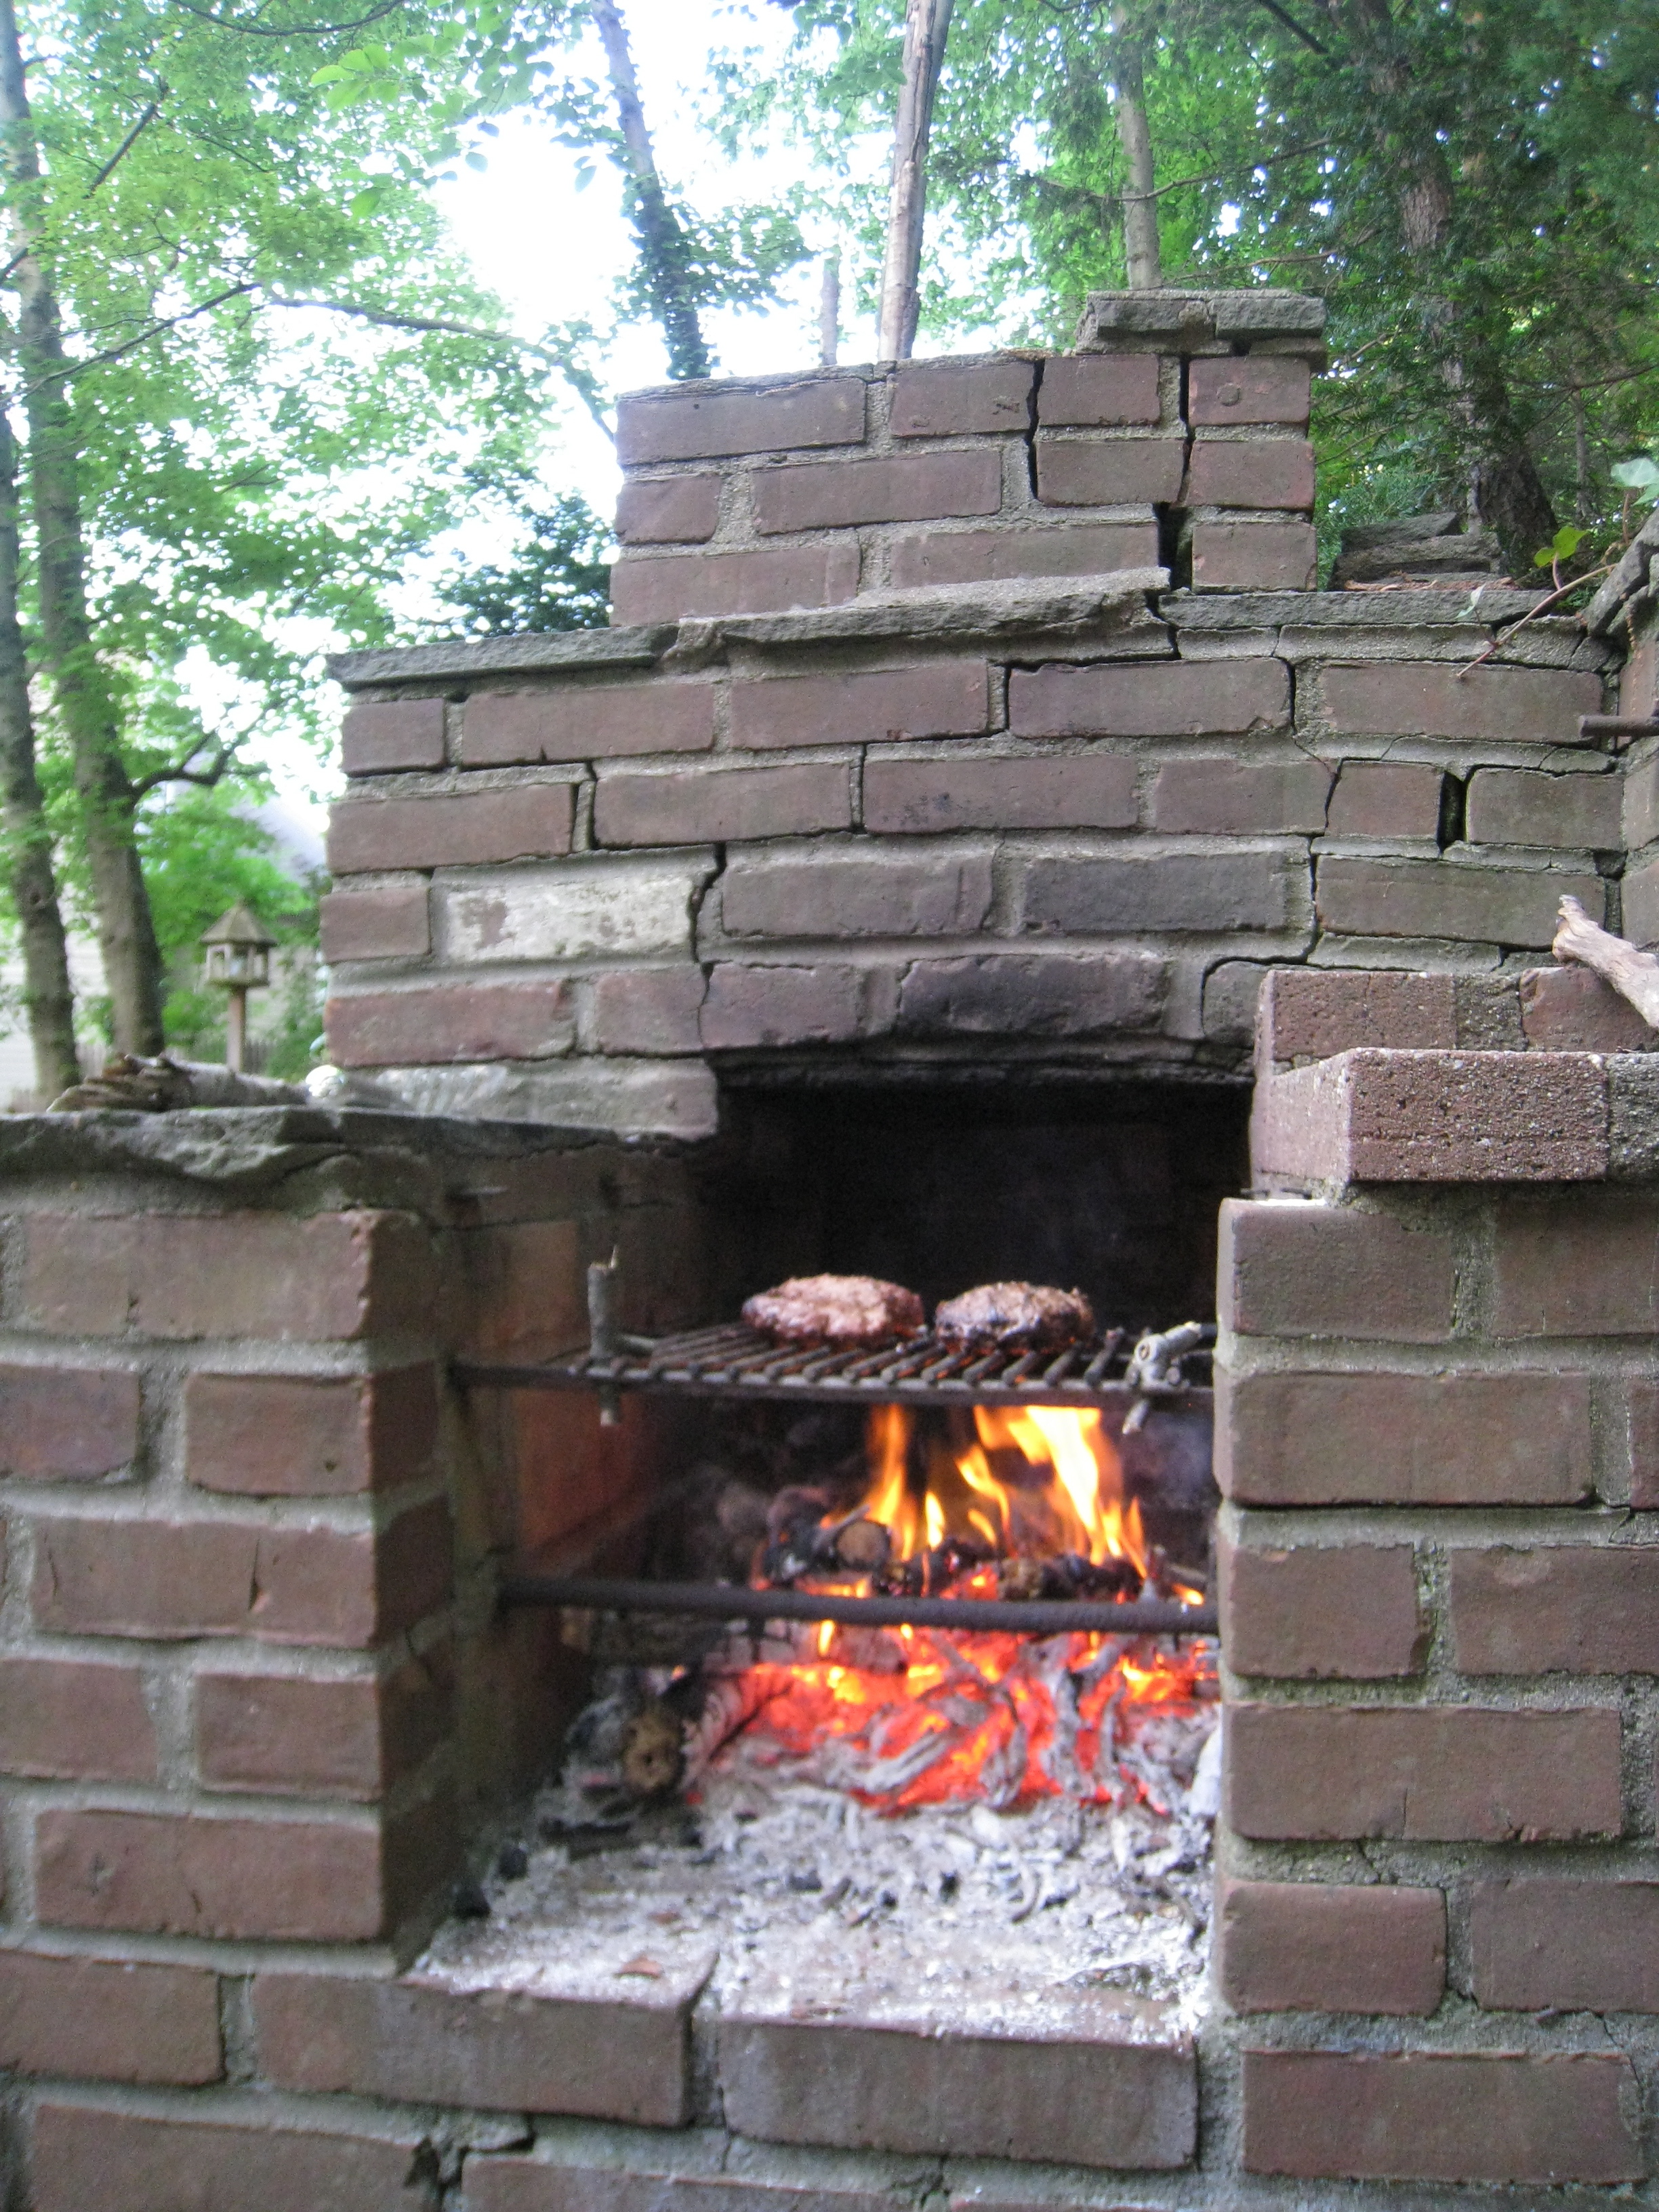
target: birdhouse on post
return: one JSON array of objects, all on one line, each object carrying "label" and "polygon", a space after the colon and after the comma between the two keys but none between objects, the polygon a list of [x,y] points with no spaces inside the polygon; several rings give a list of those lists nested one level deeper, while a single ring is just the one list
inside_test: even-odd
[{"label": "birdhouse on post", "polygon": [[267,987],[270,981],[270,955],[276,942],[245,903],[238,902],[204,933],[200,941],[206,954],[205,981],[228,992],[227,1065],[233,1072],[243,1072],[246,1049],[247,994],[251,989]]}]

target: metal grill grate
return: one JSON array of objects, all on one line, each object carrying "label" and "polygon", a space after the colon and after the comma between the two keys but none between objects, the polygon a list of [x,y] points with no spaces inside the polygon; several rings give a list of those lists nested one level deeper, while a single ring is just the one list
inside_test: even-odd
[{"label": "metal grill grate", "polygon": [[1185,1352],[1183,1364],[1200,1364],[1203,1380],[1126,1380],[1135,1340],[1127,1329],[1111,1329],[1098,1339],[1056,1352],[980,1351],[952,1346],[929,1332],[879,1347],[780,1346],[743,1324],[721,1324],[655,1340],[621,1335],[614,1355],[597,1357],[592,1347],[563,1360],[528,1367],[463,1362],[456,1370],[460,1382],[512,1388],[584,1389],[784,1400],[925,1405],[1019,1403],[1114,1406],[1137,1400],[1193,1409],[1208,1401],[1208,1353],[1202,1346]]}]

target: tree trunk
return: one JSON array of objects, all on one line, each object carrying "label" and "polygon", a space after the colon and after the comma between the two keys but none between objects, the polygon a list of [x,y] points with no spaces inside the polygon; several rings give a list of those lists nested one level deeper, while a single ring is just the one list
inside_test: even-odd
[{"label": "tree trunk", "polygon": [[1145,101],[1143,62],[1139,46],[1121,36],[1115,64],[1117,127],[1126,164],[1127,185],[1121,197],[1127,283],[1131,290],[1159,289],[1162,276],[1152,148]]},{"label": "tree trunk", "polygon": [[700,328],[689,240],[665,194],[657,169],[625,26],[615,0],[592,0],[592,11],[605,48],[627,157],[632,191],[631,215],[648,291],[667,346],[670,376],[676,380],[702,379],[712,374],[712,360]]},{"label": "tree trunk", "polygon": [[954,0],[907,0],[901,88],[896,123],[887,240],[881,291],[878,359],[908,360],[913,352],[919,313],[919,275],[924,228],[927,158],[933,105],[948,36]]},{"label": "tree trunk", "polygon": [[25,650],[18,612],[19,540],[15,447],[3,405],[0,405],[0,809],[6,840],[6,881],[18,917],[24,973],[24,1000],[34,1057],[37,1090],[45,1103],[81,1079],[73,1022],[73,997],[49,836],[38,775]]},{"label": "tree trunk", "polygon": [[27,100],[13,0],[0,0],[0,127],[17,197],[15,283],[20,301],[20,358],[25,380],[32,494],[38,544],[38,585],[41,633],[57,707],[70,744],[87,844],[100,942],[118,1049],[149,1056],[162,1050],[162,967],[135,840],[136,794],[120,752],[118,715],[93,644],[86,595],[86,563],[73,420],[64,383],[66,368],[58,305],[46,270],[33,250],[32,202],[40,188],[40,170]]}]

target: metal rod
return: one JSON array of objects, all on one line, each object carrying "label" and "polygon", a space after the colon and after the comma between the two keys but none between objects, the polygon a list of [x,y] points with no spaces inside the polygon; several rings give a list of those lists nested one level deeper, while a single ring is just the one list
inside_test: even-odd
[{"label": "metal rod", "polygon": [[1145,1599],[1127,1601],[981,1600],[918,1597],[860,1597],[781,1590],[758,1590],[734,1586],[520,1573],[504,1577],[501,1598],[506,1607],[566,1607],[596,1611],[684,1613],[720,1620],[793,1620],[854,1626],[944,1627],[969,1632],[1215,1634],[1218,1624],[1215,1608]]}]

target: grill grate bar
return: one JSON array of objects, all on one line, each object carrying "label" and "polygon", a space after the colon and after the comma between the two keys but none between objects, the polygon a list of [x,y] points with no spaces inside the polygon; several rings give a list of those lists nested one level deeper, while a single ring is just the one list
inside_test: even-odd
[{"label": "grill grate bar", "polygon": [[[706,1395],[816,1396],[830,1401],[971,1403],[1049,1399],[1058,1403],[1116,1404],[1130,1395],[1123,1380],[1131,1332],[1111,1329],[1097,1343],[1032,1352],[999,1347],[981,1352],[927,1332],[878,1346],[776,1345],[744,1325],[725,1322],[656,1340],[625,1337],[617,1355],[596,1360],[590,1349],[543,1365],[457,1362],[454,1372],[462,1384],[512,1388],[639,1389]],[[1158,1391],[1159,1403],[1196,1405],[1209,1395],[1206,1353],[1188,1354],[1191,1381]]]}]

